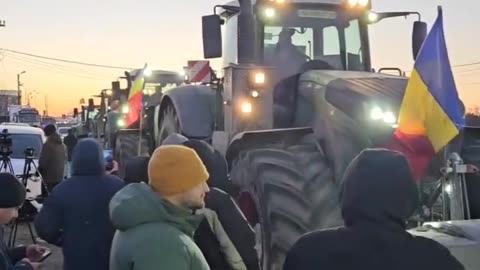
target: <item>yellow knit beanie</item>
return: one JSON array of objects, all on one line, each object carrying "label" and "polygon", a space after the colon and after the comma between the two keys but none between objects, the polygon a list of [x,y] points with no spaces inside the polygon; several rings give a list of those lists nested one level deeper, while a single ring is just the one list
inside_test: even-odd
[{"label": "yellow knit beanie", "polygon": [[208,180],[209,175],[203,163],[195,151],[187,147],[178,145],[164,145],[166,146],[161,146],[155,150],[148,164],[148,169],[149,185],[161,195],[164,196],[168,196],[182,193]]}]

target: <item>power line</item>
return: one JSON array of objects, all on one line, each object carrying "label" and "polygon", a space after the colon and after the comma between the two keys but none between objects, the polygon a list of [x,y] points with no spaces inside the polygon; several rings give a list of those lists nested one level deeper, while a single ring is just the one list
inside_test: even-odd
[{"label": "power line", "polygon": [[480,62],[470,62],[472,63],[467,63],[458,65],[454,65],[451,67],[464,67],[471,66],[480,65]]},{"label": "power line", "polygon": [[133,70],[137,68],[127,67],[115,66],[99,64],[88,63],[70,60],[56,58],[38,55],[18,51],[0,48],[0,52],[2,50],[8,52],[24,55],[39,58],[55,61],[63,62],[68,63],[81,65],[97,67],[103,68],[120,69],[122,69]]},{"label": "power line", "polygon": [[7,56],[9,57],[9,61],[12,61],[18,64],[24,66],[28,66],[43,69],[49,71],[66,74],[69,75],[81,78],[95,80],[101,81],[105,81],[105,79],[102,79],[98,77],[94,77],[81,75],[77,73],[67,72],[69,71],[57,70],[51,68],[53,67],[49,67],[32,61],[18,59],[11,56]]},{"label": "power line", "polygon": [[17,60],[29,62],[44,66],[55,68],[60,70],[84,75],[93,76],[102,75],[98,73],[93,73],[83,70],[76,69],[72,67],[48,62],[34,59],[35,58],[29,58],[13,54],[7,53],[3,55],[7,57],[8,58],[12,58]]}]

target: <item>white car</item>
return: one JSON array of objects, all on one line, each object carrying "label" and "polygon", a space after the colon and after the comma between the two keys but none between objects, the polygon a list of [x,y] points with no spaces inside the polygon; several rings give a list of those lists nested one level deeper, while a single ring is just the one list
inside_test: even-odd
[{"label": "white car", "polygon": [[[1,124],[0,127],[0,137],[1,139],[1,134],[6,128],[12,141],[12,145],[10,148],[10,153],[8,156],[12,165],[13,173],[21,180],[23,179],[26,154],[25,151],[28,148],[34,148],[33,163],[36,165],[30,168],[30,174],[34,174],[38,165],[38,161],[43,144],[47,140],[42,129],[34,127],[17,125]],[[41,194],[41,187],[42,185],[41,178],[32,176],[27,180],[27,199],[33,199],[39,197]],[[8,150],[0,142],[0,172],[11,172],[7,162],[2,158]]]},{"label": "white car", "polygon": [[70,131],[70,127],[59,127],[57,130],[57,131],[61,137],[62,139],[63,140],[68,134],[69,129]]}]

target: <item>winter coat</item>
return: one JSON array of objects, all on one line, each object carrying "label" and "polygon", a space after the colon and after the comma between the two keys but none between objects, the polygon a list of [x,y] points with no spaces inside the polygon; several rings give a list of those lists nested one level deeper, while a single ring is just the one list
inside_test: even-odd
[{"label": "winter coat", "polygon": [[[236,248],[225,231],[220,221],[216,212],[208,208],[203,208],[196,213],[205,216],[204,220],[209,224],[207,228],[211,230],[215,239],[219,246],[211,250],[220,250],[223,256],[221,256],[222,260],[226,262],[226,265],[224,265],[220,268],[212,267],[211,261],[206,258],[208,262],[211,269],[222,269],[243,270],[247,270],[246,266]],[[204,252],[210,249],[206,248],[201,250]]]},{"label": "winter coat", "polygon": [[35,227],[39,236],[48,242],[62,247],[64,258],[64,270],[104,270],[109,269],[109,255],[112,239],[115,231],[109,219],[108,205],[114,194],[124,186],[123,181],[117,177],[105,175],[105,166],[101,147],[94,139],[84,139],[79,142],[73,153],[72,168],[72,177],[57,185],[45,202],[35,221]]},{"label": "winter coat", "polygon": [[412,236],[405,229],[406,220],[413,214],[418,202],[418,193],[406,159],[400,153],[383,150],[368,150],[357,157],[350,165],[345,174],[341,207],[345,224],[343,228],[320,231],[307,234],[298,240],[288,253],[283,270],[308,270],[325,269],[348,270],[366,269],[373,270],[381,269],[402,270],[406,269],[413,270],[433,269],[438,270],[463,270],[464,268],[458,260],[452,256],[448,249],[433,240],[421,237]]},{"label": "winter coat", "polygon": [[[26,257],[26,247],[9,248],[5,245],[4,241],[0,241],[0,270],[33,270],[32,266],[25,262],[21,262],[22,259]],[[3,230],[4,229],[0,228],[0,240],[4,239],[3,236]]]},{"label": "winter coat", "polygon": [[209,270],[208,265],[200,250],[192,239],[193,234],[203,217],[197,215],[193,215],[191,211],[179,208],[160,198],[146,183],[134,183],[128,185],[114,196],[110,204],[110,215],[113,223],[117,230],[112,244],[110,270],[155,270],[159,269],[178,270]]},{"label": "winter coat", "polygon": [[72,159],[73,151],[75,147],[78,142],[77,138],[72,134],[68,134],[64,139],[64,144],[66,145],[67,149],[67,151],[68,161],[72,161]]},{"label": "winter coat", "polygon": [[211,188],[210,192],[206,195],[205,204],[206,209],[198,212],[205,214],[207,222],[202,223],[195,234],[195,240],[198,245],[204,254],[212,270],[217,269],[238,269],[259,270],[259,263],[255,247],[255,235],[253,230],[236,204],[228,194],[216,188]]},{"label": "winter coat", "polygon": [[125,167],[125,173],[124,180],[126,184],[144,182],[148,183],[148,169],[149,157],[134,157],[128,161]]},{"label": "winter coat", "polygon": [[[212,270],[221,269],[239,269],[258,270],[260,269],[258,257],[255,248],[255,234],[253,230],[239,208],[228,193],[232,191],[228,177],[228,168],[224,157],[212,147],[203,141],[195,140],[189,140],[183,136],[178,134],[172,134],[163,142],[167,144],[182,144],[195,150],[204,164],[210,176],[208,183],[211,189],[205,199],[205,207],[213,211],[218,218],[220,227],[210,219],[202,222],[196,232],[194,237],[195,241],[202,251],[209,265]],[[220,232],[217,228],[222,228],[226,235]],[[241,261],[237,259],[237,254],[241,256]],[[233,243],[232,247],[226,243]]]},{"label": "winter coat", "polygon": [[39,169],[42,175],[43,179],[47,185],[54,185],[58,183],[63,180],[64,174],[64,169],[66,156],[66,152],[65,147],[59,134],[55,133],[48,137],[42,148],[40,155],[39,162]]}]

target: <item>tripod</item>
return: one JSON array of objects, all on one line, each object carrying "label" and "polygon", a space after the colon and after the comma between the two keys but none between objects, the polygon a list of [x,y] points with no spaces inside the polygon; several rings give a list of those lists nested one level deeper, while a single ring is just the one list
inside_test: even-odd
[{"label": "tripod", "polygon": [[[33,243],[37,244],[32,228],[30,221],[34,219],[34,209],[36,212],[36,208],[30,203],[36,199],[34,198],[27,198],[26,202],[19,210],[19,216],[12,225],[9,237],[8,246],[10,247],[14,247],[18,230],[18,226],[20,222],[24,222],[27,226]],[[25,159],[25,163],[21,180],[22,183],[26,188],[30,177],[35,175],[39,175],[38,169],[33,160],[33,149],[27,149],[25,152],[26,156]],[[40,179],[42,187],[46,190],[48,197],[48,191],[45,184],[42,179]],[[34,172],[35,173],[31,174],[32,166],[34,168]]]}]

